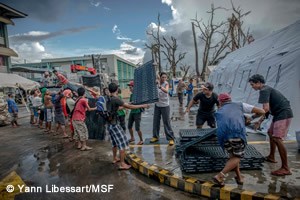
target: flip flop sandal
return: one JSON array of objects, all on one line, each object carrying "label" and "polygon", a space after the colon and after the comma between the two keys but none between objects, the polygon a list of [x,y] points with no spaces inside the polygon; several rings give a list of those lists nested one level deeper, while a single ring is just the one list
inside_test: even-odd
[{"label": "flip flop sandal", "polygon": [[234,177],[237,184],[239,185],[243,185],[245,183],[240,181],[238,181],[240,180],[236,177]]},{"label": "flip flop sandal", "polygon": [[128,140],[129,143],[136,141],[134,140],[130,140],[132,139]]},{"label": "flip flop sandal", "polygon": [[277,176],[283,176],[287,175],[291,175],[293,174],[289,171],[286,172],[278,170],[274,170],[276,171],[272,171],[271,174]]},{"label": "flip flop sandal", "polygon": [[264,158],[266,162],[274,163],[278,163],[278,161],[276,160],[272,160],[268,157],[266,157]]},{"label": "flip flop sandal", "polygon": [[145,142],[141,141],[137,144],[139,145],[143,145],[144,143]]},{"label": "flip flop sandal", "polygon": [[129,167],[119,167],[119,170],[127,170],[131,168],[131,165],[127,166]]},{"label": "flip flop sandal", "polygon": [[224,186],[225,185],[223,181],[220,181],[214,177],[212,179],[214,183],[220,186]]}]

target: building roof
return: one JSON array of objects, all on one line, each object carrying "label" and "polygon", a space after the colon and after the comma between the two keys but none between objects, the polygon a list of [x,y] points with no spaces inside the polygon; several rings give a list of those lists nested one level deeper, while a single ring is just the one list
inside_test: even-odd
[{"label": "building roof", "polygon": [[[42,59],[41,62],[46,62],[44,63],[51,62],[49,63],[54,62],[64,62],[78,60],[91,60],[92,58],[92,56],[90,55],[86,55],[84,56],[70,57],[56,58],[46,59]],[[133,63],[129,61],[114,54],[107,54],[105,55],[101,55],[101,58],[115,57],[120,60],[129,64],[135,67],[137,66]],[[96,57],[97,56],[99,55],[95,55],[95,59]]]},{"label": "building roof", "polygon": [[31,67],[25,66],[14,66],[9,69],[13,72],[25,72],[38,73],[42,73],[48,71],[46,72],[51,71],[52,71],[52,69],[42,68]]},{"label": "building roof", "polygon": [[2,3],[0,3],[0,16],[2,16],[9,19],[16,18],[24,18],[28,15],[26,14],[21,12]]}]

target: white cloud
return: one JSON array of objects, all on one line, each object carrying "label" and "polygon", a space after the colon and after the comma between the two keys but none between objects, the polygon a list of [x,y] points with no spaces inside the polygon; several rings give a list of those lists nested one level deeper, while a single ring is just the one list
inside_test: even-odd
[{"label": "white cloud", "polygon": [[172,3],[172,0],[162,0],[162,3],[164,3],[168,5],[169,7]]},{"label": "white cloud", "polygon": [[30,43],[26,43],[11,45],[11,48],[15,50],[18,53],[19,57],[11,57],[13,63],[24,63],[25,59],[27,63],[34,62],[40,62],[41,59],[48,58],[53,58],[53,54],[47,51],[46,51],[45,47],[38,42],[32,42]]},{"label": "white cloud", "polygon": [[116,39],[121,40],[131,41],[132,39],[127,37],[119,36],[117,36]]},{"label": "white cloud", "polygon": [[117,25],[114,25],[112,31],[116,36],[116,39],[121,40],[131,41],[132,39],[128,37],[122,35],[120,29],[119,30]]},{"label": "white cloud", "polygon": [[111,9],[107,7],[103,7],[104,9],[110,11]]},{"label": "white cloud", "polygon": [[91,5],[95,6],[96,7],[100,6],[101,4],[100,0],[99,2],[97,2],[91,1]]},{"label": "white cloud", "polygon": [[114,33],[116,33],[118,27],[116,26],[118,25],[114,25],[112,31]]}]

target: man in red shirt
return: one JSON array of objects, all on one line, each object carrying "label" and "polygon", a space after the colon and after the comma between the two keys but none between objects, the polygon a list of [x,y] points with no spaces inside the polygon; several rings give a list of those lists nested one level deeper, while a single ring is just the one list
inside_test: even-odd
[{"label": "man in red shirt", "polygon": [[72,122],[74,129],[75,139],[76,139],[78,143],[78,147],[76,147],[82,151],[92,150],[91,149],[93,148],[86,146],[86,142],[88,139],[88,131],[87,127],[85,123],[86,111],[91,111],[96,110],[96,106],[95,108],[90,108],[85,97],[85,89],[81,87],[82,88],[78,88],[77,92],[79,96],[79,97],[76,102],[75,105],[72,117]]},{"label": "man in red shirt", "polygon": [[63,75],[59,73],[55,70],[53,70],[53,72],[57,77],[59,81],[59,83],[63,84],[61,85],[65,85],[70,82],[69,81],[69,80],[63,76]]}]

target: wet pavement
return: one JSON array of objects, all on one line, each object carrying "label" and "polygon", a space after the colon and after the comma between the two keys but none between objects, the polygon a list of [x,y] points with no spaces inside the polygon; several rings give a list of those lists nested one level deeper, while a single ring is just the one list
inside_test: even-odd
[{"label": "wet pavement", "polygon": [[[0,181],[14,170],[20,176],[27,186],[41,186],[44,191],[45,185],[66,186],[76,186],[112,184],[114,189],[108,193],[24,193],[16,196],[15,199],[127,199],[132,198],[143,199],[199,199],[199,196],[189,194],[161,184],[140,174],[136,170],[118,171],[118,165],[111,164],[112,155],[110,143],[107,138],[103,141],[89,140],[87,144],[94,148],[92,151],[82,152],[76,149],[74,143],[61,138],[61,136],[53,136],[47,134],[28,123],[28,117],[20,119],[21,127],[16,130],[8,126],[4,127],[0,127],[0,139],[2,143],[0,147]],[[281,165],[277,164],[265,163],[263,170],[241,171],[245,177],[245,183],[241,188],[259,192],[277,194],[289,197],[300,197],[300,154],[298,153],[296,143],[287,143],[289,164],[293,173],[293,176],[279,177],[270,175],[270,172]],[[173,172],[179,176],[190,176],[209,181],[215,173],[191,174],[181,173],[178,161],[175,157],[174,146],[162,145],[158,146],[148,145],[138,146],[133,143],[130,149],[139,157],[148,162],[167,169]],[[179,107],[176,97],[171,100],[171,123],[176,137],[178,137],[179,129],[194,128],[196,115],[190,114],[183,115],[185,107]],[[143,114],[141,127],[143,132],[144,139],[152,137],[153,104],[152,107]],[[264,156],[269,152],[269,145],[266,143],[253,144]],[[249,134],[248,141],[266,141],[265,136],[254,134]],[[233,187],[237,187],[231,173],[226,179],[226,185]],[[164,138],[163,127],[161,123],[160,137]],[[138,143],[138,137],[136,132],[135,134],[136,144]],[[278,151],[277,153],[277,159],[279,159]]]}]

